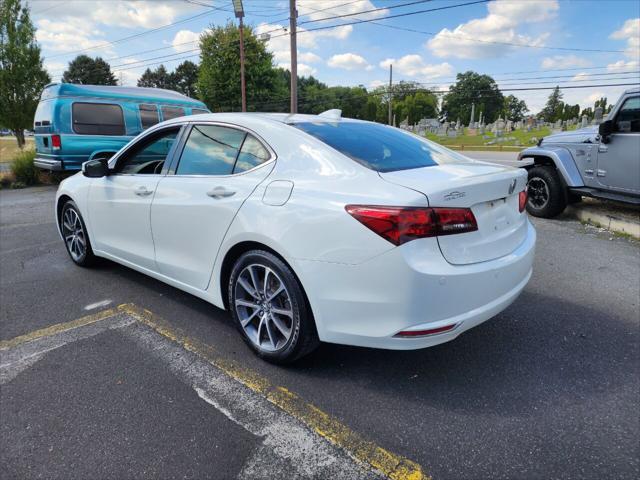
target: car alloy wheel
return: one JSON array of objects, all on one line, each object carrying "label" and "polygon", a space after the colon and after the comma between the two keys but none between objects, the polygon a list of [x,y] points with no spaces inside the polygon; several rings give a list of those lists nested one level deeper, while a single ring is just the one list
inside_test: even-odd
[{"label": "car alloy wheel", "polygon": [[538,209],[543,209],[548,204],[550,196],[549,188],[545,180],[539,177],[531,177],[528,182],[528,201],[533,208]]},{"label": "car alloy wheel", "polygon": [[62,233],[68,251],[74,261],[81,262],[85,256],[87,251],[87,240],[85,231],[79,215],[75,209],[69,206],[64,212],[62,222]]},{"label": "car alloy wheel", "polygon": [[263,352],[273,352],[284,348],[290,339],[293,331],[294,314],[290,295],[283,281],[277,273],[266,265],[256,264],[250,264],[244,268],[236,278],[235,287],[235,311],[242,327],[250,341]]}]

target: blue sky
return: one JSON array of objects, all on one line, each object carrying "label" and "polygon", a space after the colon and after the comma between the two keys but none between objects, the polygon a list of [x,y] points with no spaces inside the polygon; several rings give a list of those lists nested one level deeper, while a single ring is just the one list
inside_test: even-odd
[{"label": "blue sky", "polygon": [[[298,38],[299,74],[311,74],[329,85],[363,85],[369,88],[388,82],[388,63],[394,64],[394,81],[409,80],[420,82],[439,90],[446,90],[455,79],[455,73],[471,70],[492,75],[503,89],[549,87],[557,83],[568,86],[639,82],[640,58],[640,1],[630,0],[498,0],[389,19],[383,17],[468,3],[473,0],[434,0],[393,8],[412,0],[298,0],[300,31]],[[145,1],[105,0],[29,0],[47,68],[57,81],[69,61],[79,53],[106,58],[124,85],[133,85],[146,67],[161,61],[171,69],[186,58],[198,62],[197,37],[211,25],[219,25],[234,19],[230,0],[167,0]],[[267,47],[274,53],[274,63],[289,67],[289,38],[283,28],[288,26],[288,0],[244,0],[245,23],[254,26],[258,32],[271,32]],[[598,96],[606,96],[613,102],[626,86],[564,89],[565,101],[589,107]],[[526,100],[531,111],[535,113],[543,106],[549,90],[507,92]],[[333,25],[360,19],[375,20],[369,23],[305,32],[305,28]],[[355,14],[341,19],[318,21],[323,18],[343,14]],[[178,24],[149,33],[145,32],[174,22]],[[104,45],[110,42],[138,34],[135,38]]]}]

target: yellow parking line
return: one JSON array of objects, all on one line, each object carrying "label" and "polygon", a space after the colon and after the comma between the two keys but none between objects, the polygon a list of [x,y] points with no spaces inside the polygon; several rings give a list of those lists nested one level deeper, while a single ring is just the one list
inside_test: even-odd
[{"label": "yellow parking line", "polygon": [[4,350],[16,347],[22,344],[42,338],[47,337],[66,331],[91,324],[118,314],[120,312],[116,307],[111,309],[100,311],[69,322],[57,324],[22,335],[9,340],[0,341],[0,350]]},{"label": "yellow parking line", "polygon": [[188,350],[204,358],[213,365],[253,391],[265,397],[272,403],[304,424],[319,435],[346,451],[361,462],[369,465],[392,480],[426,480],[430,478],[417,463],[388,451],[361,436],[335,418],[309,403],[294,393],[282,387],[272,385],[269,380],[255,372],[219,356],[211,346],[187,335],[150,311],[131,304],[122,304],[117,309],[127,313],[165,337],[173,341]]},{"label": "yellow parking line", "polygon": [[133,304],[122,304],[117,307],[105,310],[68,322],[54,325],[8,340],[0,342],[0,350],[10,349],[25,343],[91,324],[110,317],[125,313],[187,350],[199,356],[229,376],[266,399],[305,425],[313,431],[361,462],[372,467],[387,477],[394,480],[429,480],[430,478],[417,463],[388,451],[361,436],[335,418],[283,387],[274,385],[266,378],[255,372],[218,355],[213,347],[195,338],[188,336],[162,318]]}]

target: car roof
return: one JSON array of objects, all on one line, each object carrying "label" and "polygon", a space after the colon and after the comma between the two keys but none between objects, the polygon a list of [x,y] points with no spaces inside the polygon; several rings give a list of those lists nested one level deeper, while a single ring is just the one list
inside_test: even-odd
[{"label": "car roof", "polygon": [[366,121],[349,118],[339,118],[320,115],[255,112],[227,112],[225,113],[212,113],[200,114],[182,117],[163,122],[163,124],[190,122],[198,121],[225,122],[242,124],[246,122],[262,122],[271,123],[275,122],[288,125],[292,124],[305,122],[324,123],[348,122],[371,123]]}]

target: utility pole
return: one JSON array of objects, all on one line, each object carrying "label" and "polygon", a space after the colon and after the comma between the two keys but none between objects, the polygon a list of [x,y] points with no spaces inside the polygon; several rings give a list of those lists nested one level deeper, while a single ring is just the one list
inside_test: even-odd
[{"label": "utility pole", "polygon": [[392,96],[393,98],[392,89],[392,64],[390,64],[389,67],[390,68],[389,72],[389,81],[388,102],[388,125],[392,126]]},{"label": "utility pole", "polygon": [[239,20],[239,28],[240,50],[240,67],[242,112],[246,112],[246,95],[245,72],[244,38],[243,31],[243,18],[244,14],[242,0],[233,0],[233,3],[235,15]]},{"label": "utility pole", "polygon": [[291,75],[290,90],[291,94],[290,111],[293,114],[297,113],[298,109],[297,94],[297,40],[296,36],[297,32],[297,12],[295,2],[295,0],[289,0],[290,8],[290,40],[291,60],[290,71]]}]

